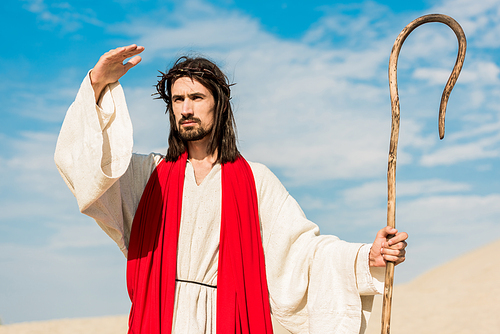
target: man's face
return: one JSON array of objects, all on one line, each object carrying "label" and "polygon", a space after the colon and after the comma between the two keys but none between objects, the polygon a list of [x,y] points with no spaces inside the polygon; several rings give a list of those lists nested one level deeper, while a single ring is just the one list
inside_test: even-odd
[{"label": "man's face", "polygon": [[212,94],[207,88],[197,81],[188,77],[181,77],[175,81],[171,88],[172,100],[172,107],[179,133],[182,139],[186,141],[196,141],[204,138],[211,133],[214,121],[214,108],[215,102]]}]

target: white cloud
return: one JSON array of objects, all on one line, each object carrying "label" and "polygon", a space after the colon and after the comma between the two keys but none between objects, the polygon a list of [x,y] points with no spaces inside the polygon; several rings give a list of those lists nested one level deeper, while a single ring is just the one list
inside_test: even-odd
[{"label": "white cloud", "polygon": [[0,156],[0,172],[2,176],[0,183],[0,261],[2,268],[0,272],[0,283],[4,288],[1,294],[0,312],[3,321],[8,323],[32,320],[42,320],[66,317],[96,316],[106,314],[126,313],[128,308],[127,296],[123,277],[125,261],[122,254],[114,243],[91,219],[80,214],[74,198],[58,174],[53,159],[56,137],[55,133],[26,131],[15,137],[0,135],[5,149]]},{"label": "white cloud", "polygon": [[304,34],[303,41],[307,44],[316,44],[324,46],[333,47],[340,45],[338,44],[348,45],[349,49],[359,49],[371,45],[380,44],[381,39],[389,43],[391,38],[386,35],[392,29],[391,25],[394,25],[394,21],[400,23],[404,22],[405,17],[396,17],[388,7],[372,1],[366,1],[362,3],[350,4],[346,5],[342,4],[336,4],[329,6],[325,6],[321,8],[325,14],[319,21],[314,23],[308,31]]},{"label": "white cloud", "polygon": [[84,23],[96,26],[103,26],[103,23],[95,17],[95,13],[89,9],[82,10],[82,9],[75,8],[67,2],[53,2],[49,0],[22,0],[25,4],[25,9],[37,15],[37,19],[43,28],[48,28],[61,27],[63,32],[73,32],[81,29]]},{"label": "white cloud", "polygon": [[[498,85],[500,82],[499,78],[500,69],[494,62],[476,61],[462,72],[460,76],[460,84],[469,83],[480,84],[481,86],[492,85]],[[414,71],[413,76],[417,79],[426,80],[431,84],[438,85],[442,85],[447,82],[450,72],[448,69],[432,68],[419,68]]]},{"label": "white cloud", "polygon": [[468,184],[460,182],[455,182],[447,181],[439,179],[432,179],[428,180],[408,181],[399,182],[398,186],[398,196],[420,196],[424,195],[450,193],[465,192],[471,190],[471,186]]},{"label": "white cloud", "polygon": [[[397,191],[396,193],[399,198],[407,196],[427,196],[433,194],[440,194],[462,192],[467,192],[471,190],[471,186],[465,183],[449,181],[438,179],[423,179],[415,181],[397,181]],[[375,181],[365,183],[361,186],[348,189],[343,193],[344,200],[348,203],[376,203],[376,199],[382,197],[387,196],[387,182]]]},{"label": "white cloud", "polygon": [[469,37],[473,45],[490,48],[489,47],[497,48],[500,47],[500,43],[497,37],[500,30],[500,3],[495,0],[474,1],[472,0],[446,0],[437,5],[432,8],[433,11],[446,13],[456,19],[463,27]]},{"label": "white cloud", "polygon": [[500,194],[482,196],[474,195],[458,196],[454,195],[442,196],[427,196],[411,201],[401,201],[398,206],[396,227],[409,233],[409,242],[407,262],[401,269],[400,276],[403,281],[415,276],[417,272],[421,273],[443,263],[473,250],[487,243],[497,240],[500,235],[500,225],[497,220],[500,215]]},{"label": "white cloud", "polygon": [[460,162],[468,161],[472,161],[489,158],[498,158],[500,155],[500,149],[498,148],[500,141],[500,134],[495,135],[480,139],[474,142],[448,145],[444,148],[440,148],[431,153],[423,155],[420,163],[424,166],[453,165]]},{"label": "white cloud", "polygon": [[126,314],[130,308],[124,277],[126,262],[121,252],[111,246],[98,248],[94,251],[87,249],[78,253],[67,249],[55,249],[32,244],[17,244],[3,242],[0,246],[0,262],[2,266],[0,273],[0,281],[3,287],[1,294],[0,312],[3,321],[7,323],[64,318],[91,317],[114,314]]},{"label": "white cloud", "polygon": [[81,221],[77,224],[68,224],[70,223],[62,224],[47,224],[47,227],[56,230],[56,233],[52,234],[48,240],[48,248],[53,249],[80,248],[86,248],[102,246],[108,246],[113,243],[107,235],[95,224],[89,219],[78,219]]},{"label": "white cloud", "polygon": [[500,215],[500,195],[496,194],[483,196],[474,195],[464,196],[451,195],[445,196],[427,196],[400,204],[398,210],[398,215],[405,217],[406,224],[419,224],[425,222],[429,226],[419,233],[443,234],[450,233],[454,234],[462,230],[479,229],[484,230],[485,227],[489,227],[498,226],[493,229],[500,231],[500,226],[497,219]]},{"label": "white cloud", "polygon": [[4,178],[2,184],[12,194],[16,194],[25,193],[30,194],[25,198],[32,198],[33,194],[38,195],[44,194],[51,188],[50,196],[54,196],[58,194],[58,188],[53,185],[61,185],[59,176],[54,162],[53,157],[57,135],[53,133],[41,132],[30,132],[26,131],[19,134],[20,138],[15,138],[4,136],[3,143],[9,148],[0,157],[2,162],[0,169]]}]

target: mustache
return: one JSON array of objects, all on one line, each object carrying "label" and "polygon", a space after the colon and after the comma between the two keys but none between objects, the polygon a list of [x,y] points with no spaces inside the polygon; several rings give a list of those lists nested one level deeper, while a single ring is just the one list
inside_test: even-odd
[{"label": "mustache", "polygon": [[188,117],[182,116],[181,118],[178,122],[179,125],[181,125],[185,122],[188,121],[192,122],[196,122],[196,123],[201,125],[201,120],[198,118],[192,116],[192,115],[186,116]]}]

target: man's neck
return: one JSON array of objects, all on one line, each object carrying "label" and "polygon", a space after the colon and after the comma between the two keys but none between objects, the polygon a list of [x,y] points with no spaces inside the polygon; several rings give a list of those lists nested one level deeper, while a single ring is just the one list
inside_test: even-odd
[{"label": "man's neck", "polygon": [[188,142],[188,156],[189,160],[193,167],[195,175],[196,182],[199,186],[203,181],[204,179],[210,172],[217,160],[217,150],[212,154],[207,153],[208,142],[205,138],[199,141],[194,141]]}]

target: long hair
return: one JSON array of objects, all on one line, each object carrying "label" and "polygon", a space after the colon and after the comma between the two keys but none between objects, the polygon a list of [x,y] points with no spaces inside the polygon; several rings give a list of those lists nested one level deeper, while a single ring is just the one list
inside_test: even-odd
[{"label": "long hair", "polygon": [[166,103],[166,111],[169,115],[170,125],[170,131],[168,139],[169,145],[165,159],[168,161],[176,161],[187,148],[187,143],[181,137],[178,130],[172,105],[171,92],[172,86],[176,80],[182,77],[188,77],[199,82],[204,86],[212,93],[214,100],[214,124],[207,149],[207,154],[214,154],[217,150],[217,162],[223,164],[229,162],[234,162],[240,154],[237,148],[236,126],[230,101],[230,85],[227,76],[221,71],[217,65],[207,59],[199,57],[191,58],[187,56],[183,56],[178,59],[170,70],[166,73],[161,72],[160,79],[156,85],[157,93]]}]

